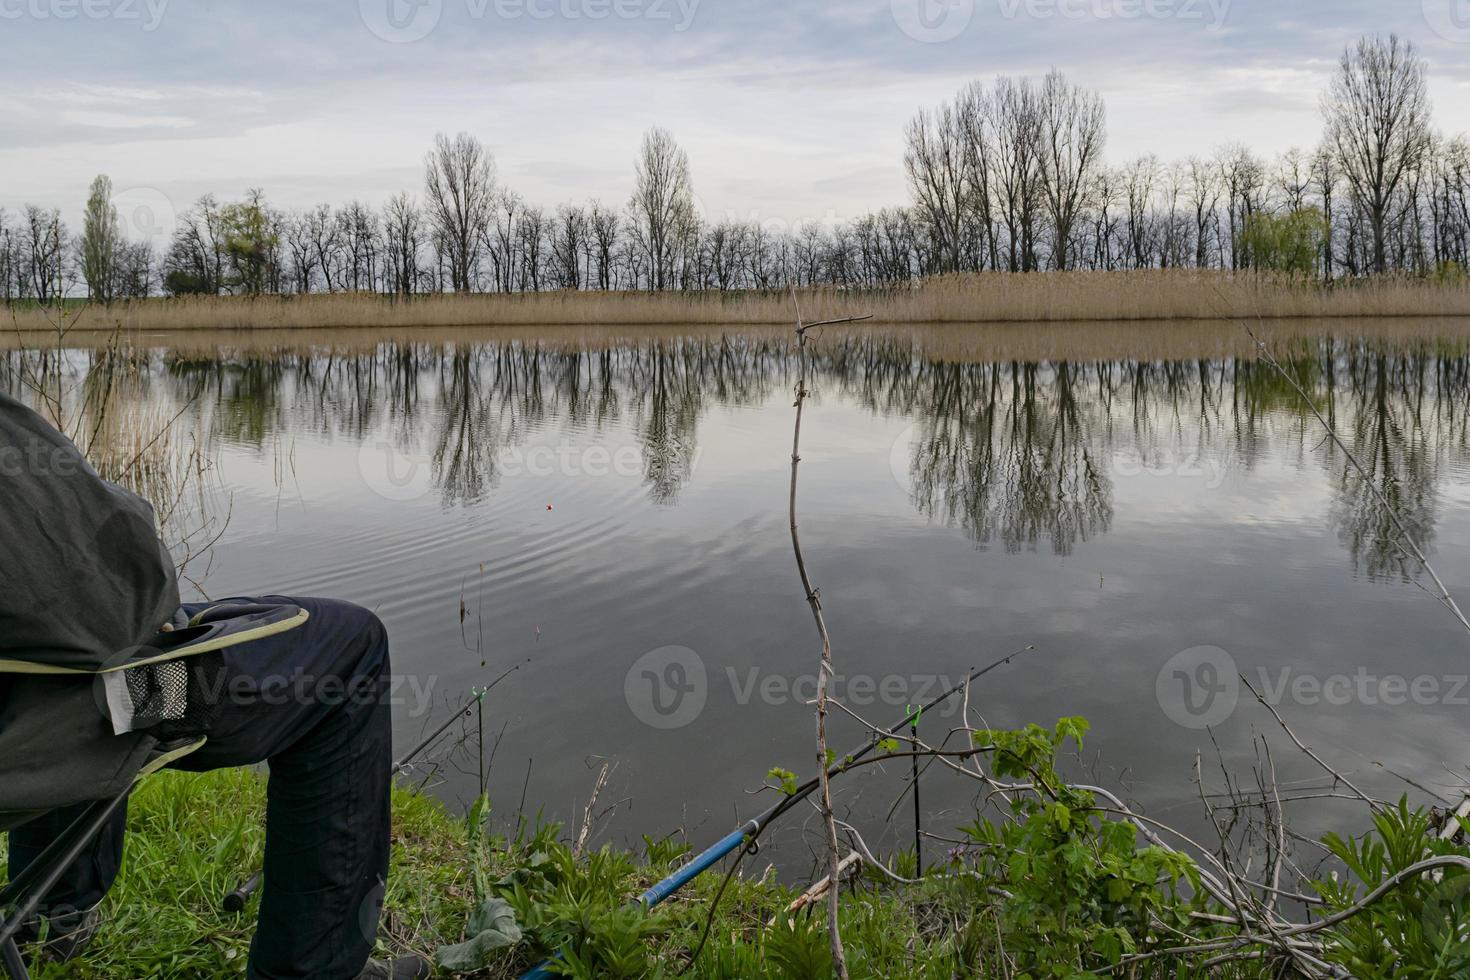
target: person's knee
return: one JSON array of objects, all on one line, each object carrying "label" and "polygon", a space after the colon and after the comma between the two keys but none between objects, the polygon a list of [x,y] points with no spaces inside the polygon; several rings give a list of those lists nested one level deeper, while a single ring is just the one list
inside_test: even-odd
[{"label": "person's knee", "polygon": [[315,622],[309,622],[308,629],[323,632],[351,645],[362,647],[365,652],[377,654],[386,659],[388,644],[388,635],[385,625],[373,611],[347,600],[322,598],[295,598],[281,597],[302,607]]},{"label": "person's knee", "polygon": [[305,671],[317,681],[319,700],[361,703],[383,697],[389,682],[389,645],[386,627],[373,611],[351,602],[338,599],[281,597],[300,606],[310,614],[303,639],[326,654],[325,658],[317,660],[320,669]]},{"label": "person's knee", "polygon": [[350,602],[341,602],[345,613],[355,625],[357,634],[364,645],[375,650],[381,650],[386,658],[388,644],[388,636],[386,627],[376,613],[366,608]]}]

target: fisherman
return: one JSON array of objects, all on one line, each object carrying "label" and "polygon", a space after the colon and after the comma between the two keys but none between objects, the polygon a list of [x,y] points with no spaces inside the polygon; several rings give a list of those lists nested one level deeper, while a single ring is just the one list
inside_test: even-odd
[{"label": "fisherman", "polygon": [[[100,478],[68,439],[21,403],[0,393],[0,818],[0,830],[9,829],[9,874],[18,876],[92,801],[119,796],[160,751],[187,752],[166,764],[190,772],[269,763],[264,885],[247,974],[259,980],[428,977],[432,968],[419,956],[370,961],[389,864],[391,738],[388,641],[383,625],[371,612],[343,601],[273,596],[181,605],[173,561],[158,536],[150,505]],[[122,867],[126,804],[44,899],[45,959],[67,960],[80,954],[99,928],[101,902]],[[40,937],[40,918],[25,924],[22,939]]]}]

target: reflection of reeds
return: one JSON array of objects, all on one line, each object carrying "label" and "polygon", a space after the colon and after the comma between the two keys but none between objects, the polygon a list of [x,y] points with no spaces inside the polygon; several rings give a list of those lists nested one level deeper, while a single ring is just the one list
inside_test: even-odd
[{"label": "reflection of reeds", "polygon": [[[484,328],[463,326],[375,327],[231,331],[199,329],[153,333],[132,341],[170,350],[173,354],[212,360],[238,357],[261,363],[327,349],[341,355],[371,355],[381,344],[477,346],[490,342],[569,354],[614,350],[649,342],[722,341],[768,342],[784,349],[789,340],[787,327],[651,324],[500,326],[488,334]],[[967,361],[1122,360],[1140,359],[1166,361],[1227,358],[1256,359],[1254,346],[1239,320],[946,324],[890,324],[824,329],[819,351],[848,336],[884,338],[912,345],[932,358]],[[1266,320],[1257,327],[1285,357],[1301,342],[1332,337],[1345,341],[1361,341],[1386,350],[1422,347],[1426,342],[1451,351],[1470,345],[1470,320],[1452,317],[1359,318]],[[72,335],[73,343],[106,343],[110,334],[77,334]],[[16,335],[0,334],[0,352],[17,342]],[[16,354],[0,355],[0,381]]]},{"label": "reflection of reeds", "polygon": [[150,353],[109,343],[106,347],[85,352],[53,347],[15,352],[13,374],[23,383],[14,391],[69,437],[102,478],[124,487],[153,505],[160,535],[168,545],[181,574],[192,563],[206,557],[229,519],[217,515],[212,460],[198,431],[185,431],[190,403],[179,405],[148,390],[156,371]]},{"label": "reflection of reeds", "polygon": [[[1110,273],[984,274],[931,280],[916,288],[885,291],[808,290],[801,298],[814,320],[838,316],[857,299],[881,321],[892,323],[946,323],[1219,319],[1242,315],[1281,318],[1318,317],[1470,316],[1470,285],[1439,285],[1407,279],[1374,280],[1331,288],[1248,275],[1180,271]],[[80,314],[76,326],[92,330],[297,329],[350,327],[401,328],[428,326],[777,324],[786,321],[788,299],[780,291],[729,293],[640,293],[557,292],[533,294],[431,295],[404,300],[365,294],[337,294],[296,297],[204,297],[144,300],[90,308]],[[50,329],[44,311],[17,310],[13,326],[22,331]]]}]

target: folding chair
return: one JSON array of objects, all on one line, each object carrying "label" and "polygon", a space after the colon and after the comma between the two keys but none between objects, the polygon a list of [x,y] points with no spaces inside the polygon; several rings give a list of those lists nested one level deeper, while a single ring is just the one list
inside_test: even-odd
[{"label": "folding chair", "polygon": [[30,975],[15,940],[16,935],[31,918],[71,864],[82,854],[112,818],[139,780],[197,749],[204,744],[205,738],[178,740],[158,745],[130,786],[114,797],[91,803],[76,820],[19,875],[13,877],[0,892],[0,961],[11,980],[29,980]]},{"label": "folding chair", "polygon": [[[26,662],[0,660],[0,672],[49,673],[87,677],[100,675],[118,683],[105,683],[108,706],[115,719],[184,722],[184,731],[194,730],[187,723],[195,710],[207,710],[210,705],[197,672],[188,668],[198,665],[205,655],[289,631],[307,621],[307,611],[292,605],[225,601],[198,611],[183,627],[158,634],[148,646],[127,652],[128,658],[99,672],[39,666]],[[12,978],[28,976],[13,939],[74,859],[94,840],[139,779],[200,748],[204,738],[165,739],[157,744],[129,786],[113,798],[96,801],[25,871],[0,890],[0,959]]]}]

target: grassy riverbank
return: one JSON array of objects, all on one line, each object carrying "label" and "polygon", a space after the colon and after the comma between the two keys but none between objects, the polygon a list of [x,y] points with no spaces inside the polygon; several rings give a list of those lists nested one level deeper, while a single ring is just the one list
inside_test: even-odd
[{"label": "grassy riverbank", "polygon": [[[880,291],[823,289],[803,291],[802,308],[808,321],[866,312],[882,323],[994,323],[1219,320],[1242,316],[1274,318],[1470,317],[1470,280],[1439,282],[1404,279],[1367,280],[1328,286],[1249,275],[1187,271],[984,274],[931,280],[916,288]],[[222,296],[146,299],[68,310],[69,325],[78,329],[135,331],[372,328],[569,325],[755,325],[791,322],[790,296],[776,290],[729,292],[568,292],[418,296],[407,300],[366,294],[340,294],[253,298]],[[54,311],[18,305],[7,311],[11,333],[55,331],[58,318]]]},{"label": "grassy riverbank", "polygon": [[[1266,891],[1227,860],[1188,855],[1163,845],[1143,823],[1131,824],[1104,792],[1065,786],[1053,766],[1053,753],[1087,731],[1081,719],[1064,719],[1053,729],[976,733],[975,744],[1001,779],[1031,778],[1043,791],[1015,793],[997,821],[984,817],[951,831],[956,846],[914,881],[912,855],[899,855],[885,871],[864,864],[844,886],[840,919],[852,977],[1042,977],[1106,975],[1146,978],[1325,976],[1328,963],[1362,977],[1459,977],[1470,968],[1470,858],[1463,846],[1440,839],[1428,817],[1401,806],[1374,805],[1373,833],[1359,841],[1326,840],[1340,873],[1318,863],[1318,879],[1283,877],[1279,893]],[[557,949],[567,974],[591,979],[669,977],[803,980],[832,974],[823,901],[791,913],[798,892],[770,878],[732,877],[711,920],[709,910],[723,877],[714,870],[650,914],[626,901],[677,866],[690,851],[682,840],[647,841],[642,854],[579,848],[554,825],[500,837],[488,828],[509,824],[477,806],[469,818],[454,818],[426,797],[395,793],[392,874],[378,939],[380,954],[439,951],[476,933],[484,948],[460,953],[476,966],[460,975],[509,979]],[[253,772],[238,770],[204,775],[165,773],[147,780],[132,800],[125,872],[104,907],[104,926],[82,962],[38,970],[37,979],[135,977],[223,978],[243,974],[255,907],[236,917],[219,910],[219,898],[260,862],[264,781]],[[1290,927],[1299,939],[1284,940],[1277,894],[1296,896],[1286,906],[1313,903],[1307,923]],[[900,754],[899,744],[880,743],[879,753]],[[773,769],[773,792],[789,776]]]}]

